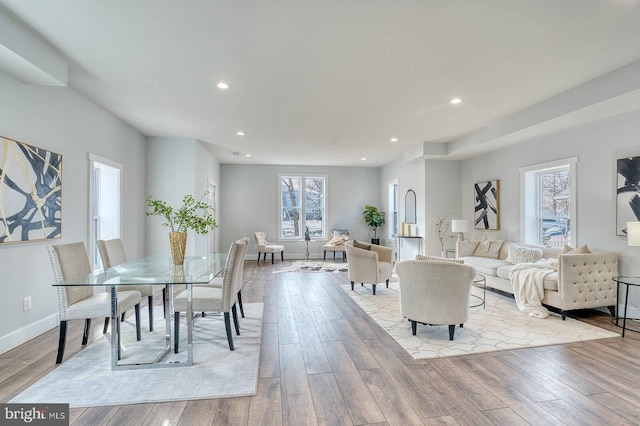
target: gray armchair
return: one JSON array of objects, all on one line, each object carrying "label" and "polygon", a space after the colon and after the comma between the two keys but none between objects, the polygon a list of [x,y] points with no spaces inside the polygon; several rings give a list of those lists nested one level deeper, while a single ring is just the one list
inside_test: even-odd
[{"label": "gray armchair", "polygon": [[418,322],[427,325],[449,325],[449,340],[453,340],[455,331],[455,325],[460,323],[460,328],[468,320],[472,282],[476,274],[475,269],[470,266],[453,262],[417,260],[399,262],[396,266],[400,289],[400,313],[411,321],[412,334],[416,335]]},{"label": "gray armchair", "polygon": [[[384,246],[369,244],[364,244],[353,241],[349,241],[345,245],[347,255],[348,271],[348,277],[351,283],[351,289],[354,290],[354,282],[360,282],[362,285],[367,284],[372,284],[373,295],[376,295],[376,285],[385,281],[387,289],[391,277],[393,268],[392,259],[393,249]],[[362,248],[354,246],[354,244],[366,247]]]}]

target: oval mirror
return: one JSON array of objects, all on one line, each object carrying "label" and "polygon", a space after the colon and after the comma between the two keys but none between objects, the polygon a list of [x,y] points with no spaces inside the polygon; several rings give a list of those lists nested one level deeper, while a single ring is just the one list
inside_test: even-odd
[{"label": "oval mirror", "polygon": [[412,224],[416,223],[416,195],[413,190],[409,189],[405,196],[405,223]]}]

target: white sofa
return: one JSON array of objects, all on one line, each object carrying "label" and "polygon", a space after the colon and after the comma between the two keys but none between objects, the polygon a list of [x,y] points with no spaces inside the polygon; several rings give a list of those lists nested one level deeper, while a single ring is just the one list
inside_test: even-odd
[{"label": "white sofa", "polygon": [[514,265],[506,261],[509,251],[509,247],[513,244],[520,246],[540,248],[543,253],[543,258],[549,259],[558,258],[558,270],[547,277],[544,281],[545,296],[542,301],[543,305],[559,309],[564,321],[568,310],[597,308],[606,306],[614,317],[617,300],[617,287],[613,279],[618,273],[618,257],[616,253],[604,251],[596,251],[584,254],[562,254],[562,249],[504,241],[497,259],[482,257],[472,256],[478,244],[478,241],[458,241],[456,247],[456,254],[459,259],[463,259],[466,264],[474,267],[476,271],[486,277],[487,286],[512,294],[514,291],[509,278],[509,272]]}]

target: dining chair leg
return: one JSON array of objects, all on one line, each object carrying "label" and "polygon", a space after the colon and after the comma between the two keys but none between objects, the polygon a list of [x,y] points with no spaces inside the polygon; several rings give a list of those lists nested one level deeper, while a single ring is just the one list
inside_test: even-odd
[{"label": "dining chair leg", "polygon": [[164,288],[162,289],[163,307],[163,318],[166,319],[166,308],[167,304],[166,293],[166,288]]},{"label": "dining chair leg", "polygon": [[274,254],[272,251],[271,256],[271,263],[274,264]]},{"label": "dining chair leg", "polygon": [[260,256],[261,254],[262,253],[258,252],[257,260],[257,264],[259,264],[260,260]]},{"label": "dining chair leg", "polygon": [[324,249],[323,260],[324,261],[326,261],[326,255],[327,251],[325,250]]},{"label": "dining chair leg", "polygon": [[230,321],[229,312],[225,312],[224,315],[225,323],[225,327],[229,345],[230,350],[233,351],[234,349],[233,338],[231,332],[231,328]]},{"label": "dining chair leg", "polygon": [[174,353],[178,354],[179,350],[179,326],[180,312],[178,312],[180,311],[174,312]]},{"label": "dining chair leg", "polygon": [[150,332],[153,331],[153,295],[149,295],[151,296],[148,296],[148,300],[149,318],[149,330]]},{"label": "dining chair leg", "polygon": [[281,256],[281,260],[283,263],[284,259],[284,251],[282,251],[280,252]]},{"label": "dining chair leg", "polygon": [[238,335],[240,335],[240,332],[238,318],[236,304],[234,304],[231,309],[235,328],[237,336]]},{"label": "dining chair leg", "polygon": [[122,312],[120,321],[123,322],[125,321],[125,317],[126,311],[125,311],[123,312]]},{"label": "dining chair leg", "polygon": [[60,327],[59,342],[57,355],[56,360],[56,364],[60,364],[62,361],[63,356],[65,348],[66,341],[66,337],[67,321],[60,321]]},{"label": "dining chair leg", "polygon": [[139,341],[141,340],[141,336],[140,317],[140,308],[139,304],[136,304],[134,308],[135,310],[136,333],[136,340]]},{"label": "dining chair leg", "polygon": [[117,335],[117,343],[118,347],[117,352],[117,356],[118,362],[121,358],[121,326],[119,321],[115,321],[115,328]]},{"label": "dining chair leg", "polygon": [[240,310],[241,316],[243,319],[245,316],[243,308],[242,298],[241,294],[241,290],[239,290],[237,294],[238,298],[238,302]]},{"label": "dining chair leg", "polygon": [[85,323],[83,335],[82,346],[84,346],[87,344],[90,331],[91,324],[91,320],[90,318],[86,318],[85,321]]},{"label": "dining chair leg", "polygon": [[109,326],[110,318],[111,317],[105,317],[104,325],[103,330],[103,334],[106,334]]}]

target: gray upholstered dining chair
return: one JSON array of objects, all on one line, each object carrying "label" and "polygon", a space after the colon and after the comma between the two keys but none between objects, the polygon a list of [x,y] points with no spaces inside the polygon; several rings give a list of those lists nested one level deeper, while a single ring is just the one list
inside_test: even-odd
[{"label": "gray upholstered dining chair", "polygon": [[[245,242],[245,244],[241,250],[241,252],[238,257],[239,267],[239,271],[236,277],[237,282],[235,285],[238,290],[237,295],[237,299],[239,310],[240,308],[241,317],[245,318],[244,311],[242,301],[242,289],[244,284],[243,275],[244,262],[249,242],[250,241],[248,237],[243,237],[241,240]],[[205,285],[205,286],[209,285],[215,287],[222,288],[223,282],[223,277],[221,276],[213,279],[210,283]]]},{"label": "gray upholstered dining chair", "polygon": [[[97,243],[103,266],[105,271],[110,268],[127,262],[124,246],[122,240],[118,239],[103,240],[98,240]],[[149,321],[149,331],[153,331],[153,296],[157,286],[149,285],[129,285],[125,286],[118,286],[117,291],[136,291],[140,292],[141,296],[148,298]],[[163,306],[165,306],[165,291],[163,287]],[[122,320],[124,320],[124,310],[122,313]]]},{"label": "gray upholstered dining chair", "polygon": [[446,261],[416,260],[400,261],[396,266],[396,271],[398,275],[400,291],[400,313],[411,321],[412,334],[417,335],[417,323],[428,325],[449,325],[449,340],[453,340],[456,324],[460,324],[460,328],[468,320],[471,288],[476,272],[474,268],[467,265]]},{"label": "gray upholstered dining chair", "polygon": [[[94,286],[57,286],[60,323],[60,329],[59,342],[56,363],[58,364],[62,362],[66,341],[67,321],[77,319],[85,319],[84,333],[82,342],[83,346],[87,344],[92,318],[105,318],[103,333],[107,332],[111,310],[111,298],[109,292],[94,293]],[[48,251],[54,275],[54,279],[58,283],[66,279],[80,278],[91,273],[91,267],[84,243],[78,242],[67,244],[49,246]],[[141,298],[140,291],[118,291],[117,296],[117,315],[131,307],[135,306],[136,330],[136,339],[140,341],[140,329],[139,306]],[[112,327],[120,327],[119,321],[115,321]]]},{"label": "gray upholstered dining chair", "polygon": [[271,263],[274,264],[274,254],[279,252],[281,255],[281,261],[285,260],[284,259],[284,246],[267,241],[267,232],[255,232],[254,236],[257,246],[258,254],[258,258],[257,260],[259,264],[261,254],[264,254],[263,258],[263,262],[266,261],[266,257],[267,253],[271,253]]},{"label": "gray upholstered dining chair", "polygon": [[[223,273],[223,284],[221,288],[206,285],[202,286],[197,286],[192,288],[192,312],[210,312],[223,313],[227,337],[230,350],[234,350],[233,336],[231,330],[231,315],[233,318],[236,334],[240,336],[240,331],[236,306],[238,290],[236,286],[238,282],[237,276],[240,272],[241,267],[239,259],[246,243],[244,240],[239,240],[231,244],[228,254]],[[187,308],[187,291],[183,291],[182,293],[175,297],[174,302],[174,352],[178,354],[179,346],[179,334],[180,312],[186,312]]]}]

